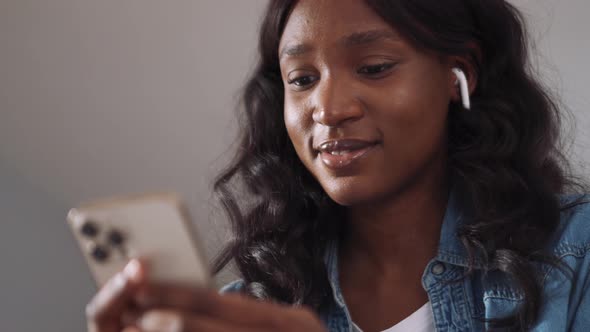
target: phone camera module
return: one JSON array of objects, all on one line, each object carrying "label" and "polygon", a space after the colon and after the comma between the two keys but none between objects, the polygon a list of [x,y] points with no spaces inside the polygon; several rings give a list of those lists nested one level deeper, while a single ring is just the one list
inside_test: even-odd
[{"label": "phone camera module", "polygon": [[82,235],[89,238],[93,238],[97,235],[99,231],[98,227],[94,222],[90,221],[85,221],[80,229]]},{"label": "phone camera module", "polygon": [[92,249],[91,250],[91,255],[97,262],[102,263],[106,261],[108,259],[109,255],[109,251],[104,247],[100,245],[94,245]]}]

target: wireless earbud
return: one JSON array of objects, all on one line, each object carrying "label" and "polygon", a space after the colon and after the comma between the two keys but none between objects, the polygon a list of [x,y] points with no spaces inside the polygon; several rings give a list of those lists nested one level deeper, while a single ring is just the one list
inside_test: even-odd
[{"label": "wireless earbud", "polygon": [[459,68],[453,68],[452,70],[455,75],[456,75],[457,79],[456,84],[459,84],[460,88],[461,97],[464,108],[468,110],[470,109],[470,103],[469,88],[466,76],[464,72]]}]

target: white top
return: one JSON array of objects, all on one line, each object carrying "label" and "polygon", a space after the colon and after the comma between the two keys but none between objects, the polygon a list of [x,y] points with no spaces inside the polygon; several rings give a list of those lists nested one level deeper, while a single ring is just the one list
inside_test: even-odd
[{"label": "white top", "polygon": [[[390,328],[383,331],[384,332],[435,332],[432,308],[430,302],[428,302],[420,308],[409,316],[404,319],[397,324]],[[360,328],[353,323],[354,329],[355,332],[363,332]]]}]

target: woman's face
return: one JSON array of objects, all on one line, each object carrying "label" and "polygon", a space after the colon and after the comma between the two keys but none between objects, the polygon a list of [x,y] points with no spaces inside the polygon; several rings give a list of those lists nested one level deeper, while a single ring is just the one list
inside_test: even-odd
[{"label": "woman's face", "polygon": [[396,194],[419,179],[444,165],[446,152],[446,119],[455,81],[450,67],[441,57],[421,52],[402,39],[398,33],[360,0],[300,0],[288,20],[279,47],[281,73],[285,88],[284,118],[288,134],[300,159],[334,201],[348,206],[381,200]]}]

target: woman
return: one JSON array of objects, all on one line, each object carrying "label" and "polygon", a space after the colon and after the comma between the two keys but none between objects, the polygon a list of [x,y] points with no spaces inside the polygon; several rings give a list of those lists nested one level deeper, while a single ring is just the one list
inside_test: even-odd
[{"label": "woman", "polygon": [[[555,103],[530,74],[522,19],[516,9],[502,0],[280,0],[270,2],[260,34],[260,62],[244,93],[244,126],[239,155],[214,186],[231,219],[235,237],[217,260],[217,272],[233,259],[243,278],[223,288],[223,296],[209,291],[147,283],[145,266],[135,260],[97,295],[87,309],[91,331],[173,331],[477,331],[481,330],[586,331],[590,328],[590,206],[582,195],[582,185],[572,179],[559,149],[560,114]],[[251,199],[243,201],[236,193],[241,187]]]}]

